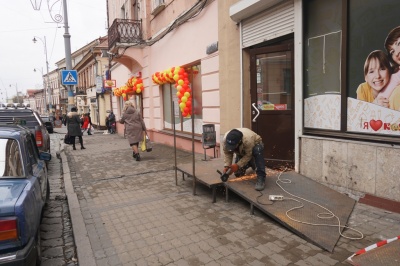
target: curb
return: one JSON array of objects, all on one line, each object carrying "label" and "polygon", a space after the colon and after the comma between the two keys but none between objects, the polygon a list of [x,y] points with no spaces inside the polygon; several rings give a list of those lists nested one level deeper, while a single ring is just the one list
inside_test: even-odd
[{"label": "curb", "polygon": [[78,264],[88,266],[96,266],[96,264],[88,234],[84,221],[80,206],[79,201],[73,187],[68,162],[64,150],[64,144],[59,140],[59,152],[56,153],[60,155],[61,159],[65,191],[67,198],[69,208],[74,239],[76,247],[76,251],[78,259]]}]

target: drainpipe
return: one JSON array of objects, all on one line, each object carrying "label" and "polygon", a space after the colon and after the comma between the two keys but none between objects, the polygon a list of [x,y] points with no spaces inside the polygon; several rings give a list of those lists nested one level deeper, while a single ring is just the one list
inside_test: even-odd
[{"label": "drainpipe", "polygon": [[[97,105],[96,111],[97,127],[98,125],[97,129],[100,129],[100,125],[99,108],[99,103],[98,99],[97,86],[96,86],[96,107]],[[92,50],[92,55],[95,62],[95,76],[96,84],[97,85],[98,69],[98,60],[96,59],[96,55],[97,54],[93,53],[93,47]]]},{"label": "drainpipe", "polygon": [[240,111],[240,115],[241,119],[240,120],[240,127],[242,128],[244,123],[243,118],[243,90],[244,92],[243,85],[243,59],[242,34],[242,22],[240,22],[239,25],[239,30],[240,38],[239,36],[240,48],[240,87],[241,91],[240,96],[240,104],[241,108]]}]

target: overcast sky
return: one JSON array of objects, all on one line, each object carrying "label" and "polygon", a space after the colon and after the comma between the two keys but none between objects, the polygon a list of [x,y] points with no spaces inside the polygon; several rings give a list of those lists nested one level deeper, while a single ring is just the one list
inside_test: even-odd
[{"label": "overcast sky", "polygon": [[[16,95],[16,91],[25,93],[27,89],[41,89],[43,85],[42,72],[46,75],[46,56],[43,42],[46,38],[47,54],[50,72],[56,68],[55,63],[65,58],[64,33],[64,21],[58,24],[51,19],[48,4],[49,1],[52,6],[53,14],[64,14],[62,7],[63,0],[0,0],[0,34],[1,38],[0,45],[0,102],[5,101],[6,95],[10,98]],[[99,37],[107,35],[106,22],[106,0],[67,0],[68,22],[72,53]],[[33,5],[33,3],[42,3],[39,11],[34,10]],[[36,36],[37,42],[33,43],[34,36]],[[36,67],[37,71],[33,72]]]}]

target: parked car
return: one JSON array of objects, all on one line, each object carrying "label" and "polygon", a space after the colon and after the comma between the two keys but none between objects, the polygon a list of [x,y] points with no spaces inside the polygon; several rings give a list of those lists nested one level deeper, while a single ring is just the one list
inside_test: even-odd
[{"label": "parked car", "polygon": [[52,116],[47,116],[41,115],[41,118],[45,125],[48,132],[50,133],[54,133],[54,117]]},{"label": "parked car", "polygon": [[40,227],[41,219],[44,206],[49,197],[50,190],[47,169],[46,171],[45,162],[51,160],[51,153],[39,152],[35,142],[35,138],[32,132],[26,127],[15,125],[6,125],[0,124],[0,239],[0,265],[40,265],[41,259],[41,250]]},{"label": "parked car", "polygon": [[35,136],[36,143],[40,151],[50,152],[50,136],[48,132],[44,123],[37,112],[33,110],[26,106],[22,106],[19,104],[9,104],[5,105],[0,103],[0,124],[9,123],[13,123],[20,120],[26,121],[26,127],[28,127]]}]

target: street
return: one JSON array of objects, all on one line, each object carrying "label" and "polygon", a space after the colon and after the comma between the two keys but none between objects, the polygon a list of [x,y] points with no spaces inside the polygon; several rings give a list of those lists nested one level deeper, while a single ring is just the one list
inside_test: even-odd
[{"label": "street", "polygon": [[[62,169],[57,158],[53,157],[50,167],[51,185],[51,200],[43,218],[43,247],[44,265],[76,265],[76,258],[79,265],[342,265],[349,265],[345,260],[355,252],[379,241],[400,235],[400,215],[357,202],[347,224],[363,233],[365,238],[358,240],[352,240],[341,237],[332,253],[325,251],[294,234],[258,210],[252,216],[247,202],[235,195],[230,195],[230,201],[225,203],[223,190],[217,190],[217,203],[212,203],[211,190],[199,184],[196,195],[192,194],[193,178],[183,179],[178,172],[178,185],[175,184],[174,151],[172,147],[154,143],[152,153],[141,153],[143,161],[137,162],[132,158],[132,153],[127,140],[117,134],[112,135],[97,131],[92,136],[84,135],[83,139],[86,150],[80,150],[80,145],[74,150],[60,141],[60,156],[62,160]],[[191,154],[177,150],[177,164],[192,161]],[[53,141],[62,138],[67,130],[60,128],[52,136]],[[75,254],[70,226],[72,222],[77,250]],[[65,199],[68,194],[69,213]],[[61,169],[63,178],[56,177]],[[196,158],[200,160],[204,155],[198,154]],[[62,190],[65,181],[66,193]],[[52,155],[57,151],[53,146]],[[71,213],[71,221],[67,214]]]}]

